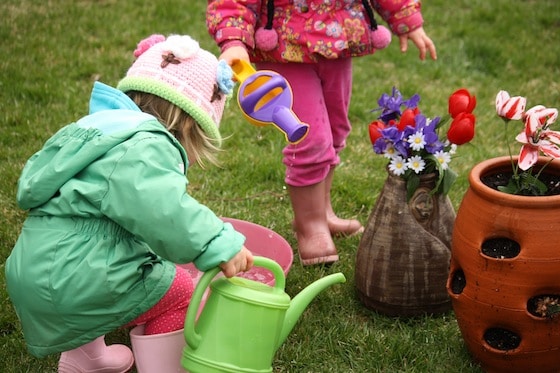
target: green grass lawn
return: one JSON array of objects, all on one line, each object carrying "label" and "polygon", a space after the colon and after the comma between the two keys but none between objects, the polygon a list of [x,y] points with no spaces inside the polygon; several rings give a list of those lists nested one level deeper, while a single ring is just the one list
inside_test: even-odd
[{"label": "green grass lawn", "polygon": [[[539,104],[560,108],[560,9],[557,0],[456,0],[425,0],[424,5],[425,28],[438,47],[438,61],[419,61],[416,49],[411,45],[407,54],[402,55],[395,39],[388,49],[355,60],[353,100],[350,114],[354,127],[334,182],[333,204],[340,216],[353,216],[365,223],[386,177],[384,159],[372,152],[366,126],[375,116],[369,111],[376,107],[379,96],[396,85],[406,97],[419,92],[423,111],[429,116],[446,115],[448,95],[463,86],[477,96],[477,130],[473,142],[460,148],[452,166],[459,176],[449,196],[457,209],[467,186],[467,175],[473,165],[486,158],[507,154],[502,122],[495,116],[494,97],[500,89],[528,97],[528,107]],[[20,326],[5,289],[3,264],[15,242],[25,215],[14,202],[17,179],[25,162],[56,130],[86,113],[92,83],[96,80],[115,86],[132,61],[132,52],[138,41],[152,33],[172,33],[191,34],[206,48],[218,53],[204,26],[204,2],[168,0],[149,2],[134,0],[69,1],[3,0],[0,4],[0,176],[0,370],[6,372],[56,372],[57,355],[39,361],[26,352]],[[275,372],[479,372],[465,348],[453,313],[407,319],[389,318],[366,309],[356,298],[354,286],[354,263],[359,237],[335,240],[341,256],[340,262],[328,268],[302,268],[296,258],[288,277],[286,290],[292,297],[310,283],[329,273],[343,272],[349,281],[325,290],[313,301],[276,355],[273,366]],[[275,129],[253,127],[246,122],[232,99],[222,122],[222,130],[227,139],[222,156],[223,167],[204,171],[194,168],[189,171],[191,194],[221,215],[251,221],[273,229],[295,246],[291,230],[291,209],[284,183],[281,155],[284,139]],[[128,342],[126,332],[118,331],[108,335],[108,340]],[[511,141],[520,129],[511,125]]]}]

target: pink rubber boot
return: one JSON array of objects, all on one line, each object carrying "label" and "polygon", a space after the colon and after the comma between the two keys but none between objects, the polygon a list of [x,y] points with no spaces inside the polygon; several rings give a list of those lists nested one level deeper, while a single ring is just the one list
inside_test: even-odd
[{"label": "pink rubber boot", "polygon": [[58,367],[58,373],[124,373],[130,370],[134,362],[132,351],[127,346],[118,344],[108,346],[105,344],[104,335],[89,343],[75,349],[63,352],[60,357]]}]

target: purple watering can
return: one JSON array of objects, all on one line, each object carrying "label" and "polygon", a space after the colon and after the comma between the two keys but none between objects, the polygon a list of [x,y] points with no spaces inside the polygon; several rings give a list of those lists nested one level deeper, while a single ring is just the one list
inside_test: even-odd
[{"label": "purple watering can", "polygon": [[289,84],[286,79],[276,72],[268,70],[256,71],[247,61],[237,60],[232,63],[232,69],[236,80],[241,83],[237,97],[239,106],[247,120],[255,126],[264,126],[272,124],[285,135],[287,141],[293,144],[300,142],[308,133],[309,125],[300,121],[292,110],[293,95]]}]

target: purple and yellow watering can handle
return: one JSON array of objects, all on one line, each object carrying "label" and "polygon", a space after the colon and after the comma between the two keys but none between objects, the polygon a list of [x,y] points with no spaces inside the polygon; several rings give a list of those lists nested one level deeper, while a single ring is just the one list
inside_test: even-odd
[{"label": "purple and yellow watering can handle", "polygon": [[293,144],[301,141],[308,133],[309,125],[300,121],[292,110],[293,95],[289,84],[286,79],[276,72],[267,70],[256,71],[249,62],[242,60],[236,60],[231,64],[235,79],[240,83],[238,94],[238,104],[247,120],[252,124],[256,126],[274,125],[278,129],[283,132],[288,142]]}]

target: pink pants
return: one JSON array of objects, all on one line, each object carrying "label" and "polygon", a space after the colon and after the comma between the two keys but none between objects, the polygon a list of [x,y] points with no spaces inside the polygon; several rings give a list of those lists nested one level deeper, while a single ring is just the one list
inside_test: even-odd
[{"label": "pink pants", "polygon": [[144,334],[148,335],[164,333],[182,329],[184,325],[187,308],[191,300],[194,289],[193,281],[188,271],[176,265],[176,275],[169,289],[159,302],[146,312],[128,324],[127,327],[145,324]]},{"label": "pink pants", "polygon": [[346,145],[346,140],[351,130],[351,126],[348,116],[348,112],[352,87],[352,63],[351,58],[330,60],[324,59],[315,64],[293,63],[275,63],[265,62],[255,64],[259,70],[273,70],[285,77],[291,86],[293,94],[293,110],[301,121],[310,125],[308,136],[298,144],[286,146],[283,151],[283,162],[286,166],[285,183],[292,186],[305,186],[312,185],[324,180],[330,169],[340,163],[339,153]]}]

